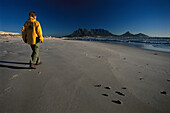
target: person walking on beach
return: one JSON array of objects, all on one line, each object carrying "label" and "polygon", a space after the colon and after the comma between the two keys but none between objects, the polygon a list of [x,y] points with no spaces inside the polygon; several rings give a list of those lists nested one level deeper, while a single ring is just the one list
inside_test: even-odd
[{"label": "person walking on beach", "polygon": [[32,50],[32,53],[30,61],[30,68],[35,69],[36,69],[36,65],[38,65],[42,63],[40,60],[39,56],[39,52],[40,42],[43,43],[42,29],[41,28],[40,23],[36,20],[36,16],[37,17],[35,12],[31,11],[29,14],[29,18],[25,23],[22,28],[22,37],[24,42],[29,44]]}]

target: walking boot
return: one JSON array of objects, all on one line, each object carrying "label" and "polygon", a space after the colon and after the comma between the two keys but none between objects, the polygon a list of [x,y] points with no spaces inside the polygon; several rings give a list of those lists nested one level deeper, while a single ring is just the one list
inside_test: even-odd
[{"label": "walking boot", "polygon": [[32,69],[36,69],[36,68],[35,64],[31,64],[30,62],[30,68]]},{"label": "walking boot", "polygon": [[43,63],[41,62],[37,63],[34,65],[39,65]]}]

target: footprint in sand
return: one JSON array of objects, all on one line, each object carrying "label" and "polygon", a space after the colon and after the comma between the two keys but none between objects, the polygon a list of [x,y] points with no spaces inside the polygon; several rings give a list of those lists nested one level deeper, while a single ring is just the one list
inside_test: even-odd
[{"label": "footprint in sand", "polygon": [[10,42],[8,41],[3,41],[6,42]]},{"label": "footprint in sand", "polygon": [[107,86],[104,88],[110,90],[112,88],[109,86]]},{"label": "footprint in sand", "polygon": [[143,80],[145,78],[141,77],[140,76],[139,80]]},{"label": "footprint in sand", "polygon": [[126,60],[126,58],[123,58],[123,60]]},{"label": "footprint in sand", "polygon": [[14,75],[9,79],[12,80],[16,78],[20,76],[17,74],[16,74]]},{"label": "footprint in sand", "polygon": [[87,52],[86,54],[85,52],[85,56],[88,56]]},{"label": "footprint in sand", "polygon": [[166,91],[162,91],[159,93],[166,95],[168,93]]},{"label": "footprint in sand", "polygon": [[150,102],[146,103],[149,104],[150,104]]},{"label": "footprint in sand", "polygon": [[112,100],[112,102],[117,104],[121,104],[123,103],[119,100]]},{"label": "footprint in sand", "polygon": [[98,85],[94,85],[94,87],[101,87],[101,85],[99,83]]},{"label": "footprint in sand", "polygon": [[0,95],[1,96],[2,96],[12,91],[12,87],[9,87],[5,89],[4,90]]},{"label": "footprint in sand", "polygon": [[5,89],[4,92],[9,92],[13,89],[10,87],[9,87]]},{"label": "footprint in sand", "polygon": [[126,87],[122,87],[122,89],[128,89]]},{"label": "footprint in sand", "polygon": [[38,72],[39,76],[41,73],[42,72]]},{"label": "footprint in sand", "polygon": [[96,56],[97,58],[101,58],[101,56]]},{"label": "footprint in sand", "polygon": [[107,94],[101,94],[104,96],[110,96]]},{"label": "footprint in sand", "polygon": [[122,96],[124,96],[126,95],[118,91],[116,91],[114,92]]}]

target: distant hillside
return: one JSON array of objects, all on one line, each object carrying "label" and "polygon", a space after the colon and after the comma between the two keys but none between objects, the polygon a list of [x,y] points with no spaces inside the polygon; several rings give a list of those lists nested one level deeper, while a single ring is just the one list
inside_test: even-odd
[{"label": "distant hillside", "polygon": [[141,33],[137,34],[133,34],[129,32],[127,32],[121,35],[117,35],[113,34],[106,30],[102,29],[83,29],[79,28],[79,29],[73,32],[72,34],[64,36],[62,37],[127,37],[125,38],[130,37],[148,37],[150,36]]},{"label": "distant hillside", "polygon": [[106,36],[104,37],[112,36],[110,37],[115,36],[117,36],[113,34],[106,30],[102,29],[83,29],[79,28],[79,29],[75,31],[71,34],[64,37],[89,37],[87,36],[92,37],[101,37]]},{"label": "distant hillside", "polygon": [[21,33],[6,32],[0,31],[0,36],[21,36]]},{"label": "distant hillside", "polygon": [[133,34],[128,31],[129,32],[127,32],[123,34],[119,36],[121,37],[130,37],[135,36]]},{"label": "distant hillside", "polygon": [[136,37],[148,37],[150,36],[140,33],[133,35]]},{"label": "distant hillside", "polygon": [[128,31],[129,32],[127,32],[123,34],[119,36],[121,37],[149,37],[149,36],[141,33],[135,34],[133,34]]}]

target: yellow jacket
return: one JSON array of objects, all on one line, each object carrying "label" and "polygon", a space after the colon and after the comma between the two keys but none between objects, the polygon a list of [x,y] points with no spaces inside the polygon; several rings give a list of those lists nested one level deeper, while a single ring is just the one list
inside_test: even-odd
[{"label": "yellow jacket", "polygon": [[39,38],[38,41],[39,39],[42,43],[43,41],[42,30],[40,24],[37,20],[32,17],[29,17],[29,18],[25,23],[23,26],[22,31],[22,37],[25,43],[32,44],[33,45],[37,43],[36,41],[37,41],[36,37],[37,38]]}]

